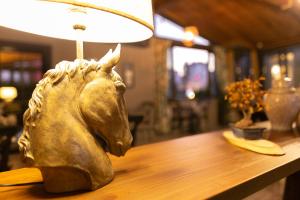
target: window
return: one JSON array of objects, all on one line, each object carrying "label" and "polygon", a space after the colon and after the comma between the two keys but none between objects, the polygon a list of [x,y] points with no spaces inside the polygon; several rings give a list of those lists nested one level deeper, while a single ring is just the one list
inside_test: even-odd
[{"label": "window", "polygon": [[207,50],[202,49],[190,48],[178,46],[173,46],[170,50],[169,58],[171,62],[168,66],[169,74],[169,89],[168,94],[169,98],[173,98],[179,100],[188,98],[189,99],[193,99],[198,97],[210,91],[210,73],[213,73],[215,68],[214,63],[214,55]]}]

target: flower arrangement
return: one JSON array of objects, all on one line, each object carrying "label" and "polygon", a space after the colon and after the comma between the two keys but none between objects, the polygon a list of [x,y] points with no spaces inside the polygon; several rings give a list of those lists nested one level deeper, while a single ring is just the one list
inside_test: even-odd
[{"label": "flower arrangement", "polygon": [[252,114],[263,110],[263,97],[265,93],[265,92],[262,88],[261,80],[262,81],[266,79],[263,77],[261,77],[257,80],[253,80],[249,78],[247,78],[241,81],[234,82],[228,85],[225,89],[226,93],[225,98],[229,103],[231,107],[232,108],[240,110],[243,114],[243,118],[234,125],[239,128],[244,128],[252,125],[254,123],[251,119]]}]

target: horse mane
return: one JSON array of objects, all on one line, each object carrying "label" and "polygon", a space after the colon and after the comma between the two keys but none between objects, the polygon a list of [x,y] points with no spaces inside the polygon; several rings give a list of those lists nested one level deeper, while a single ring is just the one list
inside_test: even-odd
[{"label": "horse mane", "polygon": [[98,71],[101,67],[101,63],[93,60],[92,61],[82,60],[75,60],[74,62],[66,61],[62,61],[56,65],[54,69],[51,69],[46,72],[41,80],[39,81],[34,90],[31,98],[29,101],[29,108],[25,112],[23,116],[24,128],[23,133],[19,140],[19,149],[23,154],[25,159],[30,159],[27,161],[33,161],[33,156],[30,150],[29,133],[30,127],[35,127],[35,121],[38,119],[41,112],[44,98],[45,88],[48,84],[52,86],[61,82],[66,75],[70,79],[74,77],[74,76],[78,71],[82,73],[83,79],[90,71]]}]

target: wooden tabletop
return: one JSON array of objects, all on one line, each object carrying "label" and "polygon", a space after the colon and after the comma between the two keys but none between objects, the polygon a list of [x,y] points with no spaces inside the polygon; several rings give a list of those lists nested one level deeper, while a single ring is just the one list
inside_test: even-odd
[{"label": "wooden tabletop", "polygon": [[[225,199],[242,198],[264,187],[273,182],[300,170],[300,140],[291,134],[273,134],[273,139],[281,145],[286,152],[285,156],[271,156],[259,154],[238,148],[227,143],[220,132],[213,132],[211,133],[201,134],[153,144],[136,147],[129,150],[125,157],[119,158],[111,156],[114,169],[116,173],[116,177],[111,183],[104,187],[95,191],[90,192],[59,194],[49,194],[43,191],[42,185],[25,186],[5,187],[0,187],[0,200],[13,199],[17,200],[32,199],[91,199],[111,200],[120,199],[140,200],[175,199],[202,199],[206,198]],[[21,183],[33,181],[41,181],[41,175],[37,169],[27,169],[23,169],[0,173],[0,183]]]}]

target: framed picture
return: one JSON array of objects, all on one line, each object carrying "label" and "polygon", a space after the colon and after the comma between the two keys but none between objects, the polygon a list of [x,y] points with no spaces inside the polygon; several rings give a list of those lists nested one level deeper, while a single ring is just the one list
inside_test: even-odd
[{"label": "framed picture", "polygon": [[133,88],[135,83],[135,74],[134,67],[132,63],[124,63],[123,66],[123,76],[124,82],[127,88]]}]

